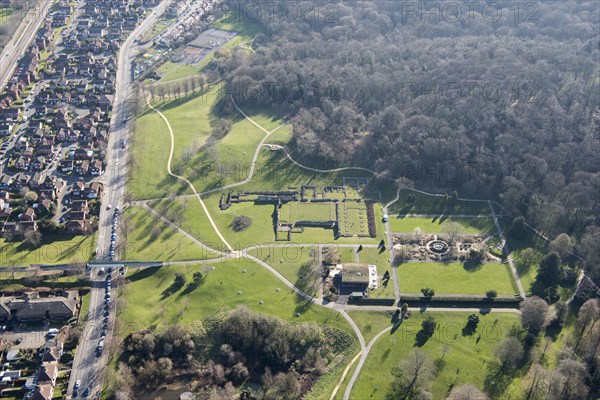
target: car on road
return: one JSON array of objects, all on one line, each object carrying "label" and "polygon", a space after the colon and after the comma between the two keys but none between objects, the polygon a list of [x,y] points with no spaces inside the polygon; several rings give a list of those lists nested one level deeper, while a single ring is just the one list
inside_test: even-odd
[{"label": "car on road", "polygon": [[81,380],[77,380],[74,386],[75,391],[76,390],[80,388],[79,387],[81,386]]},{"label": "car on road", "polygon": [[109,210],[113,207],[111,205],[107,205],[107,208],[105,209]]},{"label": "car on road", "polygon": [[86,398],[87,397],[89,396],[89,388],[86,388],[82,393],[82,397]]}]

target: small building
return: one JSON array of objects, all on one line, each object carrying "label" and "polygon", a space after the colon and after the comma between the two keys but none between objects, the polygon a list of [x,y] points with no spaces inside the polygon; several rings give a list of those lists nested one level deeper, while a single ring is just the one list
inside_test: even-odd
[{"label": "small building", "polygon": [[369,268],[368,264],[358,263],[342,263],[341,280],[341,286],[344,291],[357,292],[363,292],[368,291],[370,281],[369,276]]}]

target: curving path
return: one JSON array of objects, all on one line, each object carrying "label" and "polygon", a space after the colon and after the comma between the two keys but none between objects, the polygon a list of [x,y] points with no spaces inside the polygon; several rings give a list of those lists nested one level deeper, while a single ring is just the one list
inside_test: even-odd
[{"label": "curving path", "polygon": [[[148,102],[150,108],[157,112],[166,123],[171,137],[171,147],[168,162],[168,174],[187,183],[200,203],[213,228],[231,252],[223,252],[207,246],[154,210],[147,205],[147,201],[140,203],[163,221],[167,223],[205,249],[221,255],[221,259],[233,257],[243,257],[256,263],[267,269],[292,291],[308,301],[331,309],[340,313],[350,325],[357,336],[361,350],[347,365],[330,398],[334,398],[352,366],[358,360],[358,364],[344,393],[344,400],[348,400],[354,384],[359,375],[372,347],[381,336],[392,329],[392,326],[386,328],[377,334],[367,345],[359,328],[354,321],[346,312],[351,310],[388,311],[396,310],[396,306],[360,306],[342,305],[334,303],[322,304],[322,298],[311,296],[297,287],[269,264],[247,252],[256,248],[273,247],[284,247],[290,244],[283,244],[257,245],[235,252],[221,234],[213,220],[200,195],[214,192],[248,183],[253,177],[256,163],[261,147],[266,146],[274,146],[285,153],[290,162],[306,170],[325,173],[349,170],[360,170],[376,175],[375,171],[361,167],[346,167],[330,169],[318,169],[304,165],[294,160],[286,149],[280,146],[265,144],[266,139],[274,132],[286,124],[282,124],[273,130],[269,131],[254,121],[242,110],[238,106],[232,97],[232,102],[237,110],[250,122],[266,134],[256,148],[249,173],[247,178],[239,182],[204,192],[198,193],[192,183],[184,177],[174,174],[171,170],[171,164],[174,148],[174,137],[171,125],[165,115],[155,108]],[[436,308],[435,310],[441,312],[482,312],[480,308]],[[399,186],[397,191],[396,198],[384,206],[384,213],[394,203],[399,200],[400,190],[405,189],[429,195],[433,195],[416,189]],[[497,309],[493,308],[486,311],[495,312],[520,313],[517,309]],[[174,265],[196,263],[196,259],[191,261],[175,262],[168,263]],[[495,202],[488,201],[490,205],[492,215],[497,223],[495,211],[492,206]],[[340,247],[355,247],[351,244],[336,244]],[[399,291],[397,276],[395,280],[397,298]],[[474,199],[458,199],[475,202],[486,201]],[[199,260],[199,262],[216,261],[220,259],[212,259],[210,260]],[[312,246],[315,244],[295,244],[301,246]],[[378,247],[374,245],[363,245],[363,247]],[[389,224],[385,227],[389,235]],[[432,194],[435,196],[445,196],[440,194]],[[419,308],[410,308],[416,310],[423,311]]]},{"label": "curving path", "polygon": [[366,348],[364,348],[358,364],[348,384],[344,393],[343,400],[349,400],[352,389],[355,382],[358,377],[363,366],[371,349],[375,343],[382,335],[391,330],[393,326],[389,326],[380,332],[371,340]]},{"label": "curving path", "polygon": [[167,168],[168,174],[180,180],[185,182],[190,187],[200,204],[208,218],[211,225],[228,250],[233,252],[233,248],[231,246],[223,236],[216,225],[209,212],[204,202],[197,191],[193,184],[187,178],[173,173],[171,169],[171,164],[173,156],[174,150],[174,136],[172,128],[169,121],[163,113],[154,107],[147,98],[147,103],[150,108],[158,114],[163,119],[167,126],[170,134],[171,144],[169,156],[167,164]]}]

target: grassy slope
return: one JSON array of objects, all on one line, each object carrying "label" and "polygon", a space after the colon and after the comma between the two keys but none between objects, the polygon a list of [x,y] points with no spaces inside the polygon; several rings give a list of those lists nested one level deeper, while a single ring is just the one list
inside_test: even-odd
[{"label": "grassy slope", "polygon": [[[441,357],[447,345],[447,351],[437,376],[431,387],[433,398],[444,398],[452,384],[459,385],[466,382],[482,387],[487,364],[493,357],[493,350],[504,337],[512,324],[518,322],[518,316],[509,314],[494,314],[480,315],[480,323],[474,336],[462,336],[461,332],[467,321],[468,313],[438,313],[429,311],[424,313],[413,313],[412,317],[404,322],[394,334],[386,333],[378,340],[372,349],[352,391],[351,398],[384,398],[392,381],[391,369],[414,348],[416,334],[420,329],[421,320],[431,315],[438,323],[438,327],[433,336],[421,347],[436,363]],[[390,326],[390,316],[381,312],[373,312],[353,311],[349,313],[370,340],[385,327]]]},{"label": "grassy slope", "polygon": [[[195,260],[213,258],[216,256],[208,252],[195,243],[190,239],[164,223],[144,209],[139,207],[130,207],[125,212],[125,216],[128,220],[127,245],[126,251],[123,259],[132,260],[153,261],[158,260],[162,261]],[[151,234],[154,227],[159,227],[160,233],[158,237],[152,239]]]},{"label": "grassy slope", "polygon": [[42,264],[65,263],[87,261],[91,258],[91,254],[95,249],[95,236],[78,236],[67,235],[63,236],[55,236],[51,242],[49,239],[43,239],[41,244],[38,248],[32,249],[28,246],[20,242],[7,242],[3,239],[0,239],[0,265],[4,266],[17,265]]},{"label": "grassy slope", "polygon": [[[141,270],[128,276],[130,281],[125,288],[122,297],[126,302],[127,306],[119,316],[120,321],[118,335],[122,338],[133,331],[173,323],[185,324],[202,319],[217,312],[232,310],[240,306],[245,306],[255,311],[264,312],[294,322],[303,322],[312,321],[333,326],[354,334],[351,328],[340,314],[326,308],[308,304],[289,290],[275,277],[257,264],[245,260],[239,261],[232,260],[203,266],[180,266]],[[321,378],[310,395],[310,399],[327,399],[338,380],[345,365],[353,354],[359,350],[356,344],[330,372]],[[194,271],[208,272],[200,287],[186,295],[181,295],[185,288],[163,299],[161,293],[171,285],[176,272],[183,272],[190,283]],[[146,289],[153,287],[151,293]],[[295,313],[301,313],[298,318]]]},{"label": "grassy slope", "polygon": [[307,246],[292,245],[284,247],[269,247],[253,249],[249,253],[266,262],[273,267],[292,283],[294,283],[301,279],[300,275],[300,270],[303,265],[314,260],[318,257],[315,246]]},{"label": "grassy slope", "polygon": [[435,289],[436,294],[471,294],[484,295],[487,290],[494,289],[500,294],[513,294],[518,292],[512,274],[508,265],[487,263],[473,270],[468,270],[460,263],[410,262],[399,265],[398,270],[398,275],[400,282],[400,289],[402,293],[420,293],[421,288],[428,287]]},{"label": "grassy slope", "polygon": [[[404,215],[408,213],[413,214],[433,214],[437,215],[466,214],[472,215],[485,214],[490,214],[490,209],[488,203],[484,201],[479,202],[453,201],[450,197],[447,201],[443,196],[431,196],[408,190],[401,190],[399,200],[390,207],[390,217],[395,214]],[[409,202],[407,198],[411,193],[415,198],[414,203]]]},{"label": "grassy slope", "polygon": [[445,218],[413,217],[407,217],[399,218],[395,216],[391,216],[389,220],[390,222],[390,227],[393,232],[412,232],[418,227],[424,233],[442,233],[444,230],[444,224],[451,221],[459,223],[462,227],[464,234],[494,234],[497,232],[492,218],[463,218],[451,217]]}]

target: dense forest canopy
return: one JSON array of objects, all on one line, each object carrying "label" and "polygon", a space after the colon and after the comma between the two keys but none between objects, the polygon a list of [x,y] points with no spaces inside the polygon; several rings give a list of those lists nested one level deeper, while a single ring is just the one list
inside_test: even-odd
[{"label": "dense forest canopy", "polygon": [[292,148],[298,158],[317,164],[375,167],[381,178],[408,178],[411,185],[439,190],[457,190],[461,195],[497,199],[514,215],[521,215],[552,238],[562,232],[581,238],[587,227],[589,236],[598,234],[600,156],[600,68],[599,1],[559,1],[535,2],[435,1],[295,2],[293,10],[284,2],[227,2],[235,17],[261,28],[253,42],[254,53],[238,49],[232,56],[221,58],[220,71],[238,102],[244,105],[262,105],[276,108],[283,115],[289,115],[294,123]]}]

